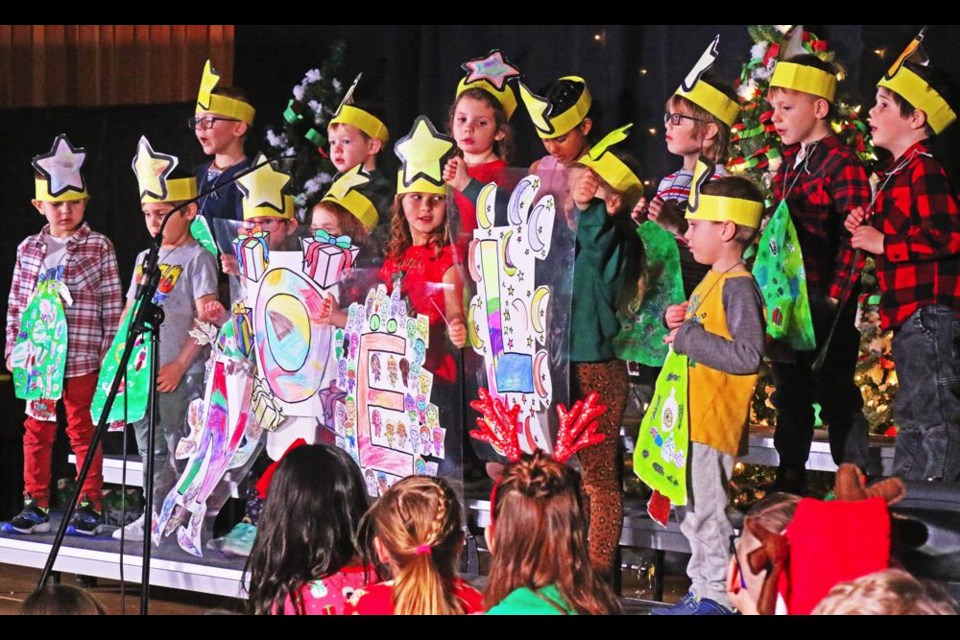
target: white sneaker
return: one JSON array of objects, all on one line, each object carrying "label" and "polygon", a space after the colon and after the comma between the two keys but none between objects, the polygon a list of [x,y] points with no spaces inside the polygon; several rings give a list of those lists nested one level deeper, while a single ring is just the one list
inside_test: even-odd
[{"label": "white sneaker", "polygon": [[112,539],[121,540],[121,530],[123,533],[124,539],[128,541],[142,541],[144,538],[144,530],[145,518],[142,513],[141,516],[121,529],[119,528],[112,532]]}]

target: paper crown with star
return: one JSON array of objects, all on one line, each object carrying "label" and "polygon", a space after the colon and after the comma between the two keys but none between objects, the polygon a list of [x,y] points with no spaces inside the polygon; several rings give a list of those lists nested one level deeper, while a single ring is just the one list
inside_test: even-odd
[{"label": "paper crown with star", "polygon": [[461,66],[468,73],[459,83],[457,90],[457,100],[466,91],[472,89],[480,89],[490,94],[502,107],[509,121],[518,106],[517,96],[510,80],[520,76],[519,70],[509,62],[501,50],[493,50],[486,57],[469,60]]},{"label": "paper crown with star", "polygon": [[362,170],[362,165],[358,165],[339,177],[331,186],[327,194],[322,198],[320,202],[330,202],[340,205],[361,222],[368,231],[372,231],[376,226],[379,218],[377,209],[371,200],[363,192],[363,188],[370,183],[370,175]]},{"label": "paper crown with star", "polygon": [[408,135],[398,140],[394,147],[395,153],[402,163],[402,167],[398,174],[397,196],[408,193],[424,193],[446,195],[447,189],[442,176],[444,165],[456,145],[454,140],[438,131],[428,117],[422,115],[417,117]]},{"label": "paper crown with star", "polygon": [[790,57],[809,53],[803,47],[803,25],[796,25],[781,47],[780,59],[776,64],[770,82],[770,88],[782,88],[810,94],[825,99],[832,104],[835,99],[837,90],[838,80],[837,75],[809,65],[786,61]]},{"label": "paper crown with star", "polygon": [[219,82],[221,76],[212,66],[210,60],[207,60],[204,66],[195,111],[197,115],[216,114],[246,122],[249,126],[253,124],[256,111],[250,104],[242,100],[212,93]]},{"label": "paper crown with star", "polygon": [[578,162],[590,168],[613,189],[620,193],[624,193],[638,189],[642,189],[642,182],[628,166],[610,150],[615,145],[625,140],[632,125],[631,123],[612,131],[589,150]]},{"label": "paper crown with star", "polygon": [[74,147],[65,134],[59,134],[54,140],[51,150],[47,153],[35,156],[31,163],[36,172],[35,183],[35,199],[39,201],[54,202],[62,202],[80,200],[88,197],[85,181],[81,171],[86,155],[85,148]]},{"label": "paper crown with star", "polygon": [[929,58],[924,51],[922,45],[925,30],[921,31],[898,58],[879,82],[877,86],[886,88],[896,93],[909,103],[926,114],[928,124],[938,135],[956,121],[957,115],[947,101],[923,78],[904,64],[908,62],[923,67],[929,66]]},{"label": "paper crown with star", "polygon": [[389,132],[385,124],[378,118],[369,112],[354,106],[353,94],[362,76],[362,73],[357,76],[345,95],[334,116],[330,121],[330,125],[345,124],[353,126],[371,138],[380,139],[384,144],[390,139]]},{"label": "paper crown with star", "polygon": [[529,113],[537,132],[541,139],[549,139],[563,136],[579,125],[587,116],[592,105],[592,97],[584,79],[577,76],[566,76],[561,78],[556,82],[567,81],[575,85],[582,85],[582,92],[574,104],[562,112],[554,113],[551,103],[548,99],[532,93],[521,81],[519,85],[521,97]]},{"label": "paper crown with star", "polygon": [[712,68],[718,56],[719,35],[717,35],[674,93],[686,99],[702,108],[729,127],[735,124],[740,112],[740,106],[737,100],[732,99],[716,88],[702,79],[704,74]]},{"label": "paper crown with star", "polygon": [[243,196],[242,205],[244,220],[263,217],[280,218],[286,220],[293,220],[295,208],[293,197],[284,193],[284,188],[291,179],[289,175],[274,168],[271,163],[266,161],[266,157],[261,152],[255,159],[252,166],[257,166],[257,168],[237,179],[237,184]]},{"label": "paper crown with star", "polygon": [[735,224],[755,229],[759,227],[765,204],[761,202],[739,198],[701,193],[702,188],[711,181],[716,171],[716,165],[702,156],[698,160],[696,165],[685,217],[688,220],[695,220],[719,222],[731,222]]},{"label": "paper crown with star", "polygon": [[137,146],[137,150],[132,162],[132,167],[137,179],[141,203],[163,203],[189,201],[197,197],[197,182],[195,177],[170,178],[179,162],[176,156],[155,152],[146,136],[141,136]]}]

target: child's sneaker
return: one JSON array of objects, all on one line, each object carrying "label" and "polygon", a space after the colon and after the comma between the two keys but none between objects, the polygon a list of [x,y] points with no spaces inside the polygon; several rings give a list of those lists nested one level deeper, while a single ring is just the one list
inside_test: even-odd
[{"label": "child's sneaker", "polygon": [[686,594],[683,599],[676,603],[668,606],[651,610],[650,615],[736,615],[736,612],[711,599],[703,598],[699,598],[691,591]]},{"label": "child's sneaker", "polygon": [[92,503],[86,500],[82,500],[77,507],[65,532],[70,535],[93,536],[99,534],[103,528],[103,521],[102,514],[93,507]]},{"label": "child's sneaker", "polygon": [[111,535],[113,539],[120,540],[122,535],[125,540],[132,541],[142,541],[144,538],[144,531],[145,517],[142,513],[140,517],[124,526],[113,531]]},{"label": "child's sneaker", "polygon": [[51,528],[48,510],[38,506],[35,500],[29,496],[25,496],[23,510],[8,522],[2,524],[2,531],[5,533],[16,533],[23,534],[44,533],[49,532]]}]

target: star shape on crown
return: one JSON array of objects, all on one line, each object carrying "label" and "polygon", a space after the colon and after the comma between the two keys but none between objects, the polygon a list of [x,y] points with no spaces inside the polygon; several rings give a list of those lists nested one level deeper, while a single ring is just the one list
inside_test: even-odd
[{"label": "star shape on crown", "polygon": [[132,167],[137,179],[141,198],[148,197],[156,199],[165,199],[168,195],[167,181],[178,163],[178,158],[171,155],[155,152],[146,137],[142,136],[138,142],[137,151],[132,163]]},{"label": "star shape on crown", "polygon": [[425,116],[419,116],[415,121],[410,133],[398,141],[395,147],[395,152],[403,164],[403,181],[406,186],[412,185],[418,178],[422,178],[438,186],[443,184],[442,174],[445,156],[455,147],[452,139],[438,132],[430,120]]},{"label": "star shape on crown", "polygon": [[33,157],[32,165],[48,182],[48,190],[51,196],[56,197],[70,190],[81,192],[85,191],[85,184],[81,169],[86,157],[85,149],[78,147],[74,147],[65,134],[59,134],[55,139],[50,152]]},{"label": "star shape on crown", "polygon": [[254,161],[256,169],[237,179],[237,184],[243,195],[253,207],[268,206],[282,213],[284,209],[283,202],[283,189],[291,179],[289,175],[273,168],[272,164],[266,161],[266,157],[261,152]]},{"label": "star shape on crown", "polygon": [[493,50],[486,57],[474,59],[466,62],[461,66],[469,73],[465,80],[465,84],[486,80],[499,91],[503,90],[508,80],[515,77],[519,77],[520,71],[508,61],[500,50]]}]

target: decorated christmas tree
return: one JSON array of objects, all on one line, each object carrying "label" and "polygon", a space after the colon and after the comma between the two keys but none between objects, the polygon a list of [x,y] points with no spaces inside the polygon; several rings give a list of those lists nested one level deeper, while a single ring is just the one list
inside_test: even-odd
[{"label": "decorated christmas tree", "polygon": [[306,207],[309,198],[325,191],[332,182],[336,171],[327,154],[327,125],[340,104],[346,89],[342,78],[345,62],[345,42],[335,40],[331,45],[328,59],[318,68],[310,69],[299,84],[293,87],[293,98],[289,100],[283,115],[284,121],[282,128],[267,127],[266,140],[276,154],[288,157],[283,167],[292,177],[289,188],[295,197],[298,218],[303,222],[307,216]]}]

